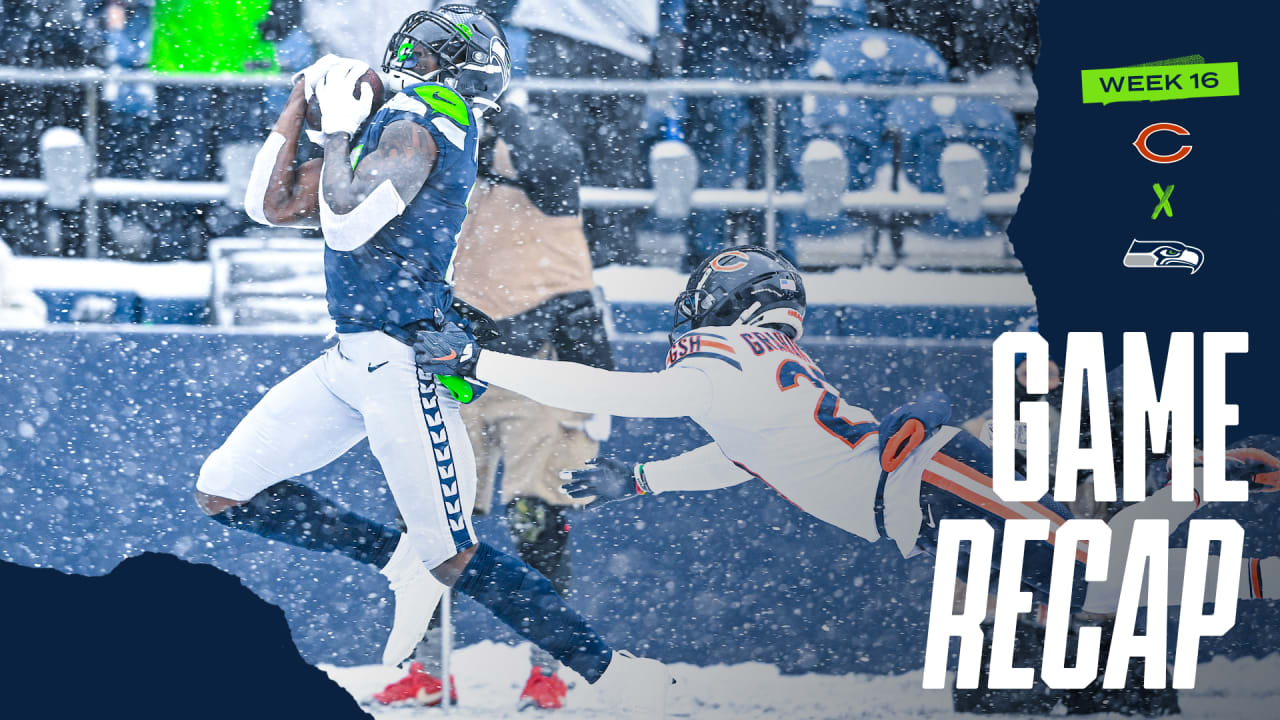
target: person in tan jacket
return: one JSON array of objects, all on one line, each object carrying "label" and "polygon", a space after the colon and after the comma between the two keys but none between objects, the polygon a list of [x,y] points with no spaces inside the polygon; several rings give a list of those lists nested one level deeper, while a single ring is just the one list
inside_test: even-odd
[{"label": "person in tan jacket", "polygon": [[[558,121],[507,102],[485,130],[480,144],[477,182],[469,201],[454,266],[455,296],[493,318],[502,336],[484,346],[508,354],[573,361],[609,370],[615,366],[601,311],[593,297],[592,263],[583,229],[579,195],[583,166],[582,152]],[[476,456],[478,481],[474,515],[488,514],[492,507],[495,481],[502,466],[500,499],[518,556],[549,579],[562,596],[570,590],[569,510],[585,501],[572,499],[560,489],[559,470],[580,466],[596,455],[599,443],[608,437],[611,419],[547,407],[503,388],[491,387],[462,411]],[[558,664],[547,654],[534,647],[530,673],[519,706],[552,709],[561,708],[568,688],[557,675]],[[431,631],[420,648],[409,675],[399,682],[408,686],[427,682],[423,674],[439,674],[438,633]],[[409,694],[394,685],[379,694],[389,700]]]}]

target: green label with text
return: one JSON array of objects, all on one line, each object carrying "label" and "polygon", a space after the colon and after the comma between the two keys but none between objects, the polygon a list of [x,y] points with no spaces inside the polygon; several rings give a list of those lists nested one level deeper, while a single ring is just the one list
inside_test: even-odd
[{"label": "green label with text", "polygon": [[1176,65],[1135,66],[1122,68],[1081,70],[1083,103],[1132,102],[1231,96],[1240,94],[1237,62]]}]

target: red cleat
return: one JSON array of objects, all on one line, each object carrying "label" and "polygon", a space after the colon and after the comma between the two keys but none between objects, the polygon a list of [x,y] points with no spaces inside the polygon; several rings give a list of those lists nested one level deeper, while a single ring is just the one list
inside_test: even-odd
[{"label": "red cleat", "polygon": [[563,707],[564,701],[567,694],[567,686],[554,672],[548,671],[538,666],[534,666],[520,697],[519,704],[521,710],[531,707],[547,710],[559,709]]},{"label": "red cleat", "polygon": [[[385,705],[400,704],[420,704],[426,706],[438,706],[442,701],[442,683],[440,679],[426,672],[422,662],[412,662],[407,676],[387,686],[383,691],[374,694],[373,698],[378,702]],[[458,699],[457,688],[451,675],[450,704],[457,704]]]}]

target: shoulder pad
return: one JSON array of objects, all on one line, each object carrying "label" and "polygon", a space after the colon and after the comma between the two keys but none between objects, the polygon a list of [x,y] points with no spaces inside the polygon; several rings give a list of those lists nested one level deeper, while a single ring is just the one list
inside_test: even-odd
[{"label": "shoulder pad", "polygon": [[470,105],[453,89],[445,85],[437,83],[423,83],[405,88],[393,98],[392,102],[397,103],[401,109],[409,109],[424,117],[429,113],[449,118],[457,125],[464,128],[472,125]]},{"label": "shoulder pad", "polygon": [[414,95],[407,95],[403,91],[396,94],[382,106],[379,110],[412,112],[425,118],[428,107]]}]

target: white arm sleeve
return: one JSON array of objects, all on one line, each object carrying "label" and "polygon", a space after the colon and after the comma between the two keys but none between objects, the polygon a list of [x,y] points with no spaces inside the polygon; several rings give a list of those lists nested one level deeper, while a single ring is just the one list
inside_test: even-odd
[{"label": "white arm sleeve", "polygon": [[256,156],[246,188],[245,201],[245,210],[250,219],[262,225],[274,226],[265,216],[264,202],[271,175],[280,151],[284,146],[286,139],[282,134],[273,131],[264,142]]},{"label": "white arm sleeve", "polygon": [[340,215],[331,209],[326,200],[322,176],[319,200],[321,226],[326,244],[335,251],[351,251],[360,247],[373,237],[383,226],[404,212],[406,205],[390,180],[385,180],[359,204],[348,213]]},{"label": "white arm sleeve", "polygon": [[644,463],[642,467],[645,480],[654,494],[670,491],[706,491],[730,487],[752,479],[751,475],[731,462],[723,453],[717,444],[713,442],[670,459]]},{"label": "white arm sleeve", "polygon": [[642,373],[607,371],[574,363],[531,359],[483,350],[476,366],[476,378],[524,395],[542,404],[585,413],[600,413],[620,416],[661,418],[705,415],[711,406],[712,384],[706,374],[694,368],[678,367],[655,373]]}]

